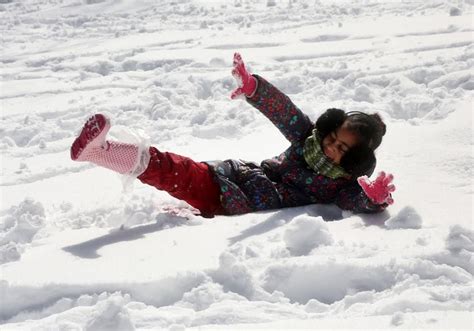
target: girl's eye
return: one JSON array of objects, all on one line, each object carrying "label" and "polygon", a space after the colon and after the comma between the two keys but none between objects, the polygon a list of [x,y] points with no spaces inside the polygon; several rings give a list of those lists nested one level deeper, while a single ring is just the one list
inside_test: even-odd
[{"label": "girl's eye", "polygon": [[339,145],[338,148],[339,151],[343,154],[347,153],[348,149],[344,146],[343,145]]}]

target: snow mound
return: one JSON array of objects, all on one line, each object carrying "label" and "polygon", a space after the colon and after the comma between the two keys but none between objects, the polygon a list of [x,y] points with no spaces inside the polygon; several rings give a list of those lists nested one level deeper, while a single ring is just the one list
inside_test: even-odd
[{"label": "snow mound", "polygon": [[1,264],[13,261],[19,260],[23,251],[23,249],[17,244],[13,242],[10,242],[0,246],[0,264]]},{"label": "snow mound", "polygon": [[0,264],[20,259],[21,253],[24,249],[24,245],[31,242],[38,231],[44,227],[45,221],[45,214],[43,205],[39,202],[27,198],[17,206],[11,207],[6,216],[2,217],[0,225]]},{"label": "snow mound", "polygon": [[421,217],[414,208],[410,206],[406,206],[401,210],[393,217],[392,217],[385,222],[385,226],[390,229],[420,229],[422,226],[422,219]]},{"label": "snow mound", "polygon": [[125,306],[130,300],[129,295],[122,296],[121,294],[117,293],[100,303],[90,319],[86,324],[84,330],[89,331],[101,330],[106,331],[129,331],[136,330],[130,318],[130,314]]},{"label": "snow mound", "polygon": [[246,299],[235,293],[229,292],[225,292],[222,285],[211,282],[206,282],[194,288],[190,291],[185,293],[181,301],[176,304],[177,306],[194,309],[196,311],[201,311],[209,308],[212,304],[217,303],[224,300],[228,300],[241,301]]},{"label": "snow mound", "polygon": [[210,272],[210,275],[214,281],[222,285],[225,291],[229,291],[240,295],[247,298],[252,298],[257,288],[256,282],[249,267],[240,261],[236,253],[231,251],[224,251],[219,258],[219,266],[217,270]]},{"label": "snow mound", "polygon": [[450,252],[457,253],[463,250],[466,250],[470,252],[474,252],[474,231],[465,228],[459,225],[455,225],[451,227],[450,232],[446,240],[446,247]]},{"label": "snow mound", "polygon": [[462,11],[457,7],[451,7],[449,12],[450,16],[458,16],[462,15]]},{"label": "snow mound", "polygon": [[354,95],[353,99],[360,102],[364,101],[369,103],[373,102],[373,98],[371,96],[371,90],[364,84],[361,85],[356,87],[355,92],[354,90]]},{"label": "snow mound", "polygon": [[391,325],[392,325],[396,327],[402,325],[404,321],[404,314],[400,312],[396,312],[396,313],[392,315],[391,321]]},{"label": "snow mound", "polygon": [[10,322],[25,321],[26,327],[18,329],[35,329],[31,325],[39,322],[35,328],[45,330],[78,330],[99,331],[120,330],[125,331],[136,330],[131,320],[130,312],[132,308],[136,308],[137,304],[130,303],[131,297],[127,294],[123,294],[120,292],[102,292],[101,294],[83,295],[76,299],[68,298],[62,298],[51,305],[43,309],[23,312],[11,319]]},{"label": "snow mound", "polygon": [[297,217],[293,220],[284,234],[284,240],[291,254],[297,256],[309,254],[313,249],[321,245],[329,245],[333,243],[333,238],[327,226],[322,217],[312,217],[305,215]]},{"label": "snow mound", "polygon": [[[325,304],[331,304],[343,299],[347,295],[371,290],[380,291],[390,288],[395,284],[395,275],[391,266],[359,265],[356,260],[352,261],[342,262],[329,260],[315,263],[308,262],[304,263],[294,262],[282,264],[278,263],[267,268],[264,275],[264,281],[263,288],[270,293],[273,291],[280,291],[293,302],[298,302],[302,304],[308,304],[311,299],[316,300]],[[314,302],[306,309],[315,310],[322,309],[322,307],[315,306]]]}]

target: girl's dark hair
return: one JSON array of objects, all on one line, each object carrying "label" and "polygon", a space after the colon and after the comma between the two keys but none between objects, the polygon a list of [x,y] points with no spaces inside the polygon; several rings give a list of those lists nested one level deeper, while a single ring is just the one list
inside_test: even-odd
[{"label": "girl's dark hair", "polygon": [[365,144],[374,151],[381,143],[382,139],[386,132],[386,126],[383,122],[381,118],[377,113],[373,114],[367,114],[360,112],[350,112],[346,114],[347,128],[351,131],[357,134],[361,140],[360,144]]},{"label": "girl's dark hair", "polygon": [[347,152],[343,156],[340,163],[341,167],[354,179],[364,175],[371,176],[374,171],[376,164],[376,158],[373,150],[363,145],[359,145],[352,148]]},{"label": "girl's dark hair", "polygon": [[347,128],[358,135],[359,139],[358,144],[345,153],[341,160],[341,166],[354,178],[364,175],[370,176],[373,172],[375,168],[376,162],[374,151],[381,143],[382,139],[386,132],[386,126],[378,114],[367,114],[355,111],[346,113],[342,109],[331,108],[321,115],[316,122],[315,126],[322,140],[330,133],[336,130],[347,121]]}]

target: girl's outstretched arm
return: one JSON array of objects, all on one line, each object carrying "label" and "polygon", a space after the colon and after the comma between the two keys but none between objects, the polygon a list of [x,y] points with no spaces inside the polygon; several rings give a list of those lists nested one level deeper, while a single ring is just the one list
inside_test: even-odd
[{"label": "girl's outstretched arm", "polygon": [[274,86],[258,75],[250,75],[246,69],[240,54],[235,52],[232,73],[240,86],[230,95],[233,99],[240,95],[245,95],[248,102],[265,115],[282,133],[292,144],[304,141],[309,135],[313,125],[310,119],[298,108],[293,103],[288,96],[283,93]]}]

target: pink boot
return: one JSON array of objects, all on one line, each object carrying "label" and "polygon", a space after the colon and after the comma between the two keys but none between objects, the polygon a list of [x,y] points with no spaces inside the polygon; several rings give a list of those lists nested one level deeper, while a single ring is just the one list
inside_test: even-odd
[{"label": "pink boot", "polygon": [[111,141],[106,141],[105,138],[110,128],[110,122],[108,118],[101,114],[96,114],[87,120],[80,134],[73,143],[70,150],[72,160],[79,161],[87,161],[122,174],[130,174],[135,171],[140,161],[139,152],[139,147],[135,145]]}]

